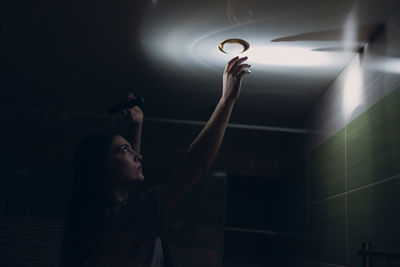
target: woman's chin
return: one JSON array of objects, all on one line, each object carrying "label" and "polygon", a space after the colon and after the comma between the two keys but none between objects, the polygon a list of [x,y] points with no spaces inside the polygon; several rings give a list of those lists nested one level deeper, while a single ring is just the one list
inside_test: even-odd
[{"label": "woman's chin", "polygon": [[126,180],[129,183],[140,183],[144,181],[144,176],[142,175],[141,175],[134,177],[130,177],[130,178]]},{"label": "woman's chin", "polygon": [[135,181],[141,182],[144,181],[144,175],[139,175],[139,176],[135,178]]}]

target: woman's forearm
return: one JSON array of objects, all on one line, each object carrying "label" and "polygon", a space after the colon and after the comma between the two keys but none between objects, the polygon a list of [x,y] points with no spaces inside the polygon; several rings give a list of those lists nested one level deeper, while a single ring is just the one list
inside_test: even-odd
[{"label": "woman's forearm", "polygon": [[189,148],[182,163],[172,175],[166,184],[165,190],[166,194],[166,212],[170,211],[194,185],[208,168],[210,168],[214,160],[221,145],[224,134],[235,103],[239,97],[242,78],[243,75],[250,73],[251,71],[244,69],[251,66],[243,63],[248,57],[240,58],[235,56],[226,66],[223,77],[223,85],[222,96],[213,113],[208,121],[199,134],[192,143]]},{"label": "woman's forearm", "polygon": [[232,111],[234,106],[234,101],[228,101],[225,99],[221,98],[209,120],[195,140],[193,141],[188,150],[186,164],[195,165],[199,165],[195,168],[203,171],[210,168],[214,160],[221,145],[226,128]]},{"label": "woman's forearm", "polygon": [[131,141],[135,148],[136,153],[140,153],[141,145],[142,127],[142,122],[137,122],[139,123],[131,123],[129,129],[129,134],[132,141]]}]

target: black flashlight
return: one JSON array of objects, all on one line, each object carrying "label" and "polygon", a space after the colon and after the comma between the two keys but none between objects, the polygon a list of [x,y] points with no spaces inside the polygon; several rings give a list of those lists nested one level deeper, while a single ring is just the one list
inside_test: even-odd
[{"label": "black flashlight", "polygon": [[115,105],[108,108],[109,113],[111,114],[127,109],[131,108],[135,106],[140,106],[138,107],[142,108],[144,104],[144,100],[143,97],[138,97],[132,100]]}]

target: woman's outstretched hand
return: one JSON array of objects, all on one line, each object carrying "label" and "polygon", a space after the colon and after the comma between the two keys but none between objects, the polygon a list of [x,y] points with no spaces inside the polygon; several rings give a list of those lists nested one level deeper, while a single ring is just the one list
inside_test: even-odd
[{"label": "woman's outstretched hand", "polygon": [[219,149],[235,102],[239,98],[242,76],[251,72],[245,68],[251,67],[249,64],[243,64],[247,57],[242,58],[236,57],[227,63],[223,77],[223,89],[222,96],[209,120],[189,147],[187,152],[181,164],[170,177],[165,186],[165,212],[170,212],[203,175],[205,171],[211,167]]},{"label": "woman's outstretched hand", "polygon": [[[144,118],[143,112],[139,106],[135,106],[130,108],[122,110],[123,115],[129,120],[127,121],[129,121],[133,123],[140,124],[143,122],[143,116]],[[130,92],[128,92],[124,94],[119,98],[119,103],[127,102],[131,100],[133,100],[137,98],[135,95]]]},{"label": "woman's outstretched hand", "polygon": [[237,56],[228,62],[225,69],[223,76],[223,86],[222,99],[229,103],[233,103],[239,98],[241,86],[242,79],[243,75],[248,74],[252,71],[245,69],[251,67],[251,65],[243,63],[249,58],[246,57],[240,58]]}]

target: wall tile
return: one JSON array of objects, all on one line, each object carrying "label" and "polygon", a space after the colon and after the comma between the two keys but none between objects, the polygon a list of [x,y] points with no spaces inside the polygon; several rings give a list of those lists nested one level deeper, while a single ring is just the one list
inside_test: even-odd
[{"label": "wall tile", "polygon": [[344,195],[325,201],[320,202],[309,207],[309,223],[308,227],[309,239],[309,255],[311,261],[324,262],[335,264],[345,264],[346,250],[345,227],[346,227],[345,196]]},{"label": "wall tile", "polygon": [[[207,176],[202,178],[199,182],[168,217],[165,227],[165,237],[168,245],[173,247],[175,251],[173,255],[173,259],[186,264],[179,266],[202,266],[196,264],[203,261],[197,257],[202,255],[213,258],[216,252],[222,254],[224,232],[226,191],[227,179],[223,177]],[[186,251],[193,257],[187,257],[181,254],[186,249],[190,249]],[[191,264],[187,263],[191,258]],[[212,260],[213,264],[216,262]]]},{"label": "wall tile", "polygon": [[371,241],[373,249],[386,250],[395,250],[400,251],[400,245],[399,241],[400,235],[400,215],[399,211],[400,203],[400,178],[392,180],[363,189],[352,192],[348,194],[348,213],[349,247],[349,260],[350,266],[360,266],[360,259],[357,253],[361,246],[362,240]]},{"label": "wall tile", "polygon": [[288,259],[286,262],[286,264],[282,266],[289,267],[307,267],[307,262],[305,260],[293,259]]},{"label": "wall tile", "polygon": [[321,262],[315,262],[309,261],[307,266],[310,267],[345,267],[347,266],[341,265],[333,264]]},{"label": "wall tile", "polygon": [[307,205],[307,159],[306,155],[301,157],[294,158],[289,162],[284,164],[281,168],[279,181],[280,183],[279,196],[280,208],[287,210],[291,210],[295,208],[303,207]]},{"label": "wall tile", "polygon": [[345,188],[345,131],[342,129],[313,151],[310,153],[309,160],[309,192],[310,196],[309,201],[313,202],[328,198],[344,192]]},{"label": "wall tile", "polygon": [[280,243],[276,236],[264,234],[243,232],[225,231],[225,241],[223,261],[223,266],[258,266],[278,266],[283,256],[284,252],[280,247]]},{"label": "wall tile", "polygon": [[348,189],[350,190],[384,179],[400,174],[400,92],[400,88],[398,88],[351,122],[347,127],[347,163]]},{"label": "wall tile", "polygon": [[182,266],[201,267],[205,266],[216,267],[220,266],[221,251],[217,250],[203,249],[192,248],[170,247],[171,256],[173,257],[173,262],[174,266]]},{"label": "wall tile", "polygon": [[269,231],[274,230],[276,218],[279,208],[279,204],[277,200],[281,193],[277,188],[277,180],[272,180],[258,177],[240,176],[230,176],[228,182],[227,210],[226,217],[226,227],[233,227],[268,230]]}]

